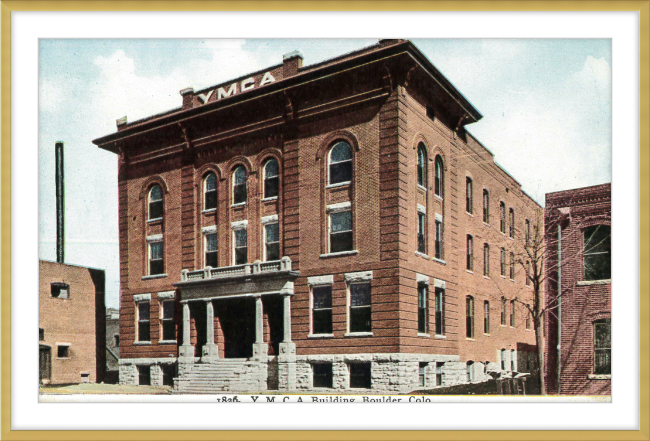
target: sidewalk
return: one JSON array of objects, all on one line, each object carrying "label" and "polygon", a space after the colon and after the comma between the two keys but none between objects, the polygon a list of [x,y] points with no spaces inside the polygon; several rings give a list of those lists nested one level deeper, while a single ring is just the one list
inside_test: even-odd
[{"label": "sidewalk", "polygon": [[114,384],[107,384],[83,383],[82,384],[39,386],[39,393],[44,395],[51,394],[149,394],[154,395],[171,394],[171,387],[167,386],[134,386]]}]

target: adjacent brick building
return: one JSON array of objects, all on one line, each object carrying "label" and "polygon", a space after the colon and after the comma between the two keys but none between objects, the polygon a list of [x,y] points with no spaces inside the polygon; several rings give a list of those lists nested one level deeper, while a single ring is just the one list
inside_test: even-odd
[{"label": "adjacent brick building", "polygon": [[368,388],[379,391],[402,391],[485,379],[487,370],[523,370],[529,367],[527,355],[516,350],[536,343],[524,309],[531,292],[521,271],[510,271],[510,255],[528,220],[540,215],[542,209],[521,190],[521,185],[496,164],[491,153],[464,128],[483,117],[409,40],[382,40],[376,45],[310,66],[303,66],[300,53],[285,54],[283,63],[204,90],[183,89],[182,107],[135,122],[119,119],[117,132],[92,141],[98,146],[119,155],[119,209],[121,277],[120,382],[127,384],[173,384],[178,391],[213,392],[224,390],[288,390]]},{"label": "adjacent brick building", "polygon": [[546,369],[547,393],[590,395],[611,395],[611,183],[589,187],[546,194],[545,216],[547,277],[546,288],[546,306],[552,309],[546,320]]},{"label": "adjacent brick building", "polygon": [[105,308],[104,303],[105,274],[103,270],[42,260],[39,260],[39,382],[45,384],[59,384],[103,381],[105,369]]}]

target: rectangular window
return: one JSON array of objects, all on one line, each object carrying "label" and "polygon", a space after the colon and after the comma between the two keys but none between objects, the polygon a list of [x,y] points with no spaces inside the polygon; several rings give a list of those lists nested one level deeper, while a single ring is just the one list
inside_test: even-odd
[{"label": "rectangular window", "polygon": [[120,342],[120,338],[119,334],[115,334],[114,337],[114,346],[117,348],[119,348]]},{"label": "rectangular window", "polygon": [[350,388],[358,388],[371,389],[371,363],[349,363],[350,379]]},{"label": "rectangular window", "polygon": [[486,334],[490,334],[490,314],[489,301],[484,301],[484,333]]},{"label": "rectangular window", "polygon": [[466,299],[466,338],[474,338],[474,300],[472,296],[467,296]]},{"label": "rectangular window", "polygon": [[328,285],[329,286],[315,286],[312,290],[313,301],[312,314],[312,334],[332,334],[332,287]]},{"label": "rectangular window", "polygon": [[525,245],[526,247],[530,246],[530,221],[531,220],[527,219],[525,221]]},{"label": "rectangular window", "polygon": [[280,252],[279,231],[279,227],[278,223],[274,223],[270,224],[266,224],[265,227],[265,261],[271,261],[280,260]]},{"label": "rectangular window", "polygon": [[173,386],[173,380],[177,375],[177,369],[175,364],[163,364],[161,366],[163,377],[163,386]]},{"label": "rectangular window", "polygon": [[511,351],[511,355],[510,359],[511,363],[511,370],[514,372],[516,372],[516,354],[514,349],[512,350]]},{"label": "rectangular window", "polygon": [[58,345],[57,348],[57,357],[60,358],[69,358],[69,346],[67,345]]},{"label": "rectangular window", "polygon": [[371,287],[370,283],[359,283],[349,285],[350,297],[350,332],[371,332]]},{"label": "rectangular window", "polygon": [[506,230],[506,209],[505,204],[504,202],[500,202],[500,231],[505,234]]},{"label": "rectangular window", "polygon": [[70,289],[68,284],[59,282],[55,282],[51,284],[51,296],[55,298],[65,299],[70,298]]},{"label": "rectangular window", "polygon": [[205,265],[214,268],[218,268],[218,237],[216,233],[210,234],[205,234]]},{"label": "rectangular window", "polygon": [[488,191],[484,189],[483,192],[483,222],[487,224],[489,224],[489,219],[490,215],[489,208],[489,193]]},{"label": "rectangular window", "polygon": [[442,377],[443,373],[442,373],[444,362],[436,362],[436,386],[442,386]]},{"label": "rectangular window", "polygon": [[160,319],[162,334],[162,340],[167,341],[176,341],[175,325],[174,321],[175,309],[175,300],[164,300],[161,305],[161,319]]},{"label": "rectangular window", "polygon": [[234,265],[242,265],[248,263],[247,244],[247,228],[242,228],[233,231],[234,237]]},{"label": "rectangular window", "polygon": [[44,330],[43,328],[39,328],[39,341],[43,341],[45,340],[44,335]]},{"label": "rectangular window", "polygon": [[507,353],[505,349],[502,349],[501,352],[501,370],[504,371],[506,370],[506,361]]},{"label": "rectangular window", "polygon": [[136,341],[143,342],[150,342],[150,302],[139,302],[136,304],[137,310],[137,336]]},{"label": "rectangular window", "polygon": [[530,286],[531,282],[531,270],[530,261],[527,261],[526,264],[526,275],[525,284],[528,286]]},{"label": "rectangular window", "polygon": [[584,280],[605,280],[611,278],[611,227],[607,225],[596,225],[584,229]]},{"label": "rectangular window", "polygon": [[164,256],[163,241],[157,242],[151,242],[149,245],[149,275],[153,275],[164,274]]},{"label": "rectangular window", "polygon": [[530,305],[527,305],[527,312],[525,325],[527,330],[530,330],[532,327],[532,314],[530,309]]},{"label": "rectangular window", "polygon": [[427,333],[428,329],[428,286],[424,283],[420,283],[418,286],[418,333]]},{"label": "rectangular window", "polygon": [[514,238],[515,236],[515,213],[513,208],[510,208],[509,212],[510,218],[510,223],[509,234],[511,238]]},{"label": "rectangular window", "polygon": [[436,335],[445,335],[445,329],[444,322],[445,318],[444,311],[444,288],[435,287],[435,315],[435,331]]},{"label": "rectangular window", "polygon": [[501,325],[505,326],[506,324],[506,312],[507,302],[505,298],[503,296],[501,299]]},{"label": "rectangular window", "polygon": [[486,244],[484,244],[484,269],[484,276],[489,276],[489,246],[486,242]]},{"label": "rectangular window", "polygon": [[594,322],[594,374],[601,375],[611,375],[611,319],[602,319]]},{"label": "rectangular window", "polygon": [[315,363],[312,365],[313,375],[313,387],[318,388],[333,388],[333,374],[332,363]]},{"label": "rectangular window", "polygon": [[472,179],[468,177],[466,177],[466,211],[469,213],[473,213],[473,186]]},{"label": "rectangular window", "polygon": [[333,253],[353,250],[352,219],[352,215],[351,211],[343,211],[341,212],[335,212],[330,214],[330,252]]},{"label": "rectangular window", "polygon": [[514,280],[515,276],[515,257],[514,253],[511,252],[510,255],[510,275],[509,273],[510,279]]},{"label": "rectangular window", "polygon": [[426,385],[426,368],[428,364],[428,363],[424,362],[420,362],[419,365],[419,386],[421,387],[425,387]]},{"label": "rectangular window", "polygon": [[417,247],[419,253],[426,253],[426,242],[425,238],[426,218],[426,214],[422,212],[418,212],[418,243]]},{"label": "rectangular window", "polygon": [[473,239],[471,235],[467,235],[467,239],[466,260],[466,269],[472,272],[473,268]]},{"label": "rectangular window", "polygon": [[511,300],[510,303],[510,326],[513,327],[515,326],[515,300]]},{"label": "rectangular window", "polygon": [[435,225],[436,229],[435,244],[435,258],[442,260],[443,258],[443,230],[441,221],[436,220]]},{"label": "rectangular window", "polygon": [[149,364],[145,366],[143,365],[139,365],[138,367],[137,365],[138,373],[138,380],[139,380],[138,384],[141,385],[151,385],[150,368]]}]

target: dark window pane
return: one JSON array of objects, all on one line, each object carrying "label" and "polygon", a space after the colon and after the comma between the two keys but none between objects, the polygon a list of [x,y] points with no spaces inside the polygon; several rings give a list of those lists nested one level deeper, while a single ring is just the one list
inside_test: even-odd
[{"label": "dark window pane", "polygon": [[163,303],[163,319],[173,319],[175,312],[175,302],[173,301],[166,301],[164,302]]},{"label": "dark window pane", "polygon": [[39,328],[39,341],[43,341],[44,340],[44,336],[45,336],[44,330],[43,328]]},{"label": "dark window pane", "polygon": [[279,192],[279,179],[277,176],[272,178],[266,178],[265,180],[264,193],[264,197],[267,198],[274,197],[278,196]]},{"label": "dark window pane", "polygon": [[246,202],[247,198],[247,194],[246,185],[245,183],[243,184],[239,184],[235,185],[234,190],[234,204],[242,203]]},{"label": "dark window pane", "polygon": [[418,162],[417,166],[418,178],[418,184],[422,186],[426,186],[426,156],[425,149],[421,143],[418,147]]},{"label": "dark window pane", "polygon": [[443,196],[443,166],[441,158],[438,155],[435,162],[435,194],[439,196]]},{"label": "dark window pane", "polygon": [[337,252],[350,251],[353,249],[352,244],[352,232],[345,232],[343,233],[335,233],[331,234],[331,247],[330,252],[335,253]]},{"label": "dark window pane", "polygon": [[313,334],[332,334],[332,309],[322,309],[320,310],[313,310]]},{"label": "dark window pane", "polygon": [[247,178],[246,173],[246,171],[243,166],[239,166],[235,171],[235,175],[234,173],[235,178],[234,180],[235,184],[245,184]]},{"label": "dark window pane", "polygon": [[427,332],[426,319],[426,311],[424,308],[420,308],[419,310],[418,308],[418,332],[421,333],[425,333]]},{"label": "dark window pane", "polygon": [[162,326],[163,324],[163,340],[171,341],[176,339],[175,332],[175,325],[173,320],[164,320]]},{"label": "dark window pane", "polygon": [[598,225],[584,229],[584,280],[602,280],[611,278],[611,230],[610,226],[602,225]]},{"label": "dark window pane", "polygon": [[331,151],[330,159],[331,163],[335,163],[345,161],[351,159],[351,150],[349,145],[345,141],[341,141],[334,145]]},{"label": "dark window pane", "polygon": [[151,384],[150,377],[150,366],[138,366],[139,381],[139,385],[149,385]]},{"label": "dark window pane", "polygon": [[217,206],[217,192],[215,191],[209,191],[205,193],[205,207],[203,207],[207,210],[211,209],[215,209]]},{"label": "dark window pane", "polygon": [[347,231],[352,230],[352,220],[351,211],[347,211],[343,212],[339,212],[330,214],[331,224],[331,229],[332,233]]},{"label": "dark window pane", "polygon": [[352,161],[344,161],[346,162],[334,163],[330,165],[330,184],[334,184],[343,182],[347,182],[351,181],[352,173]]},{"label": "dark window pane", "polygon": [[138,341],[150,341],[150,324],[147,320],[147,322],[139,322],[138,325]]},{"label": "dark window pane", "polygon": [[266,260],[269,261],[280,260],[279,243],[275,242],[277,243],[267,244],[266,247]]},{"label": "dark window pane", "polygon": [[57,357],[60,358],[65,358],[69,357],[69,347],[67,346],[57,346]]},{"label": "dark window pane", "polygon": [[248,259],[247,258],[247,248],[245,247],[243,248],[237,248],[235,251],[235,264],[238,265],[246,264]]},{"label": "dark window pane", "polygon": [[164,274],[164,264],[163,260],[151,260],[150,263],[150,275],[153,275]]},{"label": "dark window pane", "polygon": [[444,291],[440,288],[436,288],[435,295],[435,309],[436,307],[435,326],[436,328],[435,333],[438,335],[444,335]]},{"label": "dark window pane", "polygon": [[350,307],[350,332],[371,332],[371,309],[370,305],[365,307]]},{"label": "dark window pane", "polygon": [[277,177],[279,173],[279,168],[278,163],[275,159],[271,159],[266,162],[265,169],[265,178]]},{"label": "dark window pane", "polygon": [[163,214],[163,203],[162,201],[158,201],[156,202],[151,202],[149,205],[149,219],[153,219],[162,218]]},{"label": "dark window pane", "polygon": [[370,292],[371,294],[371,287],[370,283],[359,283],[350,285],[351,306],[363,306],[370,305],[371,301]]},{"label": "dark window pane", "polygon": [[611,348],[611,335],[610,320],[595,323],[595,344],[597,348]]},{"label": "dark window pane", "polygon": [[148,321],[150,318],[150,304],[147,302],[140,302],[142,303],[138,303],[138,320],[141,321]]},{"label": "dark window pane", "polygon": [[313,365],[313,387],[317,387],[332,388],[332,377],[333,379],[332,370],[332,363],[318,363]]},{"label": "dark window pane", "polygon": [[278,242],[279,240],[279,228],[277,223],[273,224],[269,224],[265,226],[266,234],[266,242],[269,243],[274,242]]},{"label": "dark window pane", "polygon": [[168,386],[173,386],[173,378],[177,376],[176,370],[176,366],[172,364],[165,364],[160,367],[162,367],[163,377],[163,385]]},{"label": "dark window pane", "polygon": [[322,287],[317,287],[313,288],[313,308],[315,309],[332,308],[332,293],[331,286],[326,286]]},{"label": "dark window pane", "polygon": [[350,388],[362,388],[371,389],[371,363],[353,363],[348,366],[350,366]]},{"label": "dark window pane", "polygon": [[206,266],[209,266],[213,268],[217,268],[219,266],[218,261],[218,252],[214,251],[216,252],[207,252],[206,255]]},{"label": "dark window pane", "polygon": [[156,185],[151,188],[150,193],[150,201],[161,201],[163,193],[162,192],[162,188],[158,185]]},{"label": "dark window pane", "polygon": [[235,230],[235,241],[236,247],[246,247],[247,245],[247,230],[245,229],[238,229],[240,230]]}]

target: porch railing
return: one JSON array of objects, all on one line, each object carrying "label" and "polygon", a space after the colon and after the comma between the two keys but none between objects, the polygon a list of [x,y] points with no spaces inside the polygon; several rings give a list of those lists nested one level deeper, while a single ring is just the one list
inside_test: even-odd
[{"label": "porch railing", "polygon": [[213,268],[208,266],[200,270],[190,271],[186,269],[181,271],[181,281],[194,281],[244,276],[263,273],[269,273],[285,271],[291,271],[291,261],[288,256],[284,256],[281,260],[262,262],[258,260],[250,264],[237,265],[226,267]]}]

